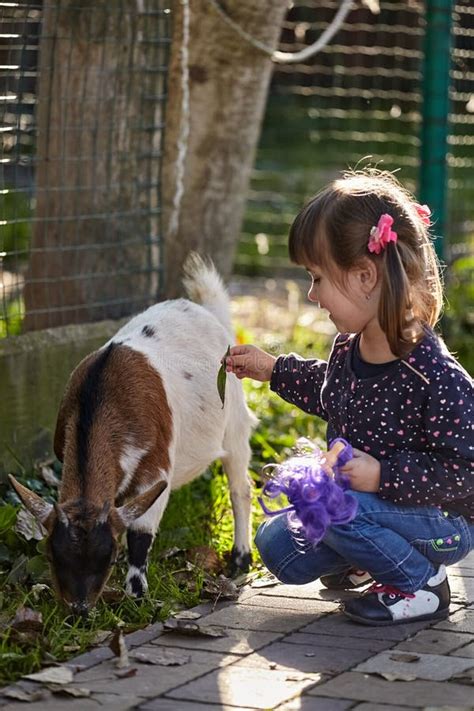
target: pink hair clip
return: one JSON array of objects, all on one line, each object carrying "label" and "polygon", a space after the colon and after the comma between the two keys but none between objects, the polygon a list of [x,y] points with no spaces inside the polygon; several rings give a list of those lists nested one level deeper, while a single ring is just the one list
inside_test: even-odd
[{"label": "pink hair clip", "polygon": [[368,245],[369,252],[374,253],[378,255],[386,246],[390,242],[397,242],[398,236],[396,232],[391,230],[394,220],[389,214],[382,214],[376,226],[371,227]]},{"label": "pink hair clip", "polygon": [[422,204],[415,203],[415,208],[419,216],[424,224],[428,226],[432,223],[430,219],[432,213],[429,207],[425,204],[421,205]]}]

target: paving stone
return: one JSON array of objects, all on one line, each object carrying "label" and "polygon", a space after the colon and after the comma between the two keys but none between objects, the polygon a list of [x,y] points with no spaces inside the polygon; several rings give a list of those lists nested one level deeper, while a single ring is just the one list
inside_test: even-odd
[{"label": "paving stone", "polygon": [[418,653],[439,654],[447,654],[452,652],[462,646],[466,645],[467,639],[466,635],[461,633],[456,633],[433,628],[426,630],[419,631],[413,638],[400,643],[393,649],[397,651],[405,651]]},{"label": "paving stone", "polygon": [[[383,704],[362,703],[352,707],[352,711],[406,711],[406,706],[399,706],[397,705]],[[440,709],[437,710],[440,711]]]},{"label": "paving stone", "polygon": [[147,643],[159,636],[163,629],[163,624],[160,622],[149,626],[143,629],[136,631],[125,636],[125,640],[128,650]]},{"label": "paving stone", "polygon": [[308,695],[320,697],[348,698],[376,704],[378,709],[387,700],[396,699],[397,704],[402,707],[423,708],[427,706],[472,708],[472,687],[452,682],[441,682],[418,680],[409,682],[403,681],[390,682],[372,675],[367,675],[355,672],[346,672],[327,682],[318,685],[308,691]]},{"label": "paving stone", "polygon": [[353,701],[341,699],[326,699],[304,696],[302,696],[285,703],[277,707],[277,711],[345,711],[353,706]]},{"label": "paving stone", "polygon": [[200,625],[214,625],[225,629],[230,628],[245,629],[257,631],[290,632],[306,625],[319,615],[324,613],[305,613],[288,609],[276,609],[251,605],[240,604],[224,608],[199,620]]},{"label": "paving stone", "polygon": [[242,606],[254,606],[285,610],[288,609],[295,611],[306,613],[314,615],[314,614],[334,612],[339,609],[339,603],[329,600],[325,600],[310,598],[291,598],[276,596],[259,596],[251,598],[242,603]]},{"label": "paving stone", "polygon": [[229,628],[225,630],[226,636],[217,638],[209,637],[195,637],[178,634],[172,632],[166,633],[151,642],[161,646],[219,652],[226,652],[238,655],[242,655],[249,654],[274,641],[282,637],[282,632],[259,632]]},{"label": "paving stone", "polygon": [[356,647],[344,649],[338,648],[318,647],[312,644],[308,645],[297,645],[280,642],[275,642],[263,649],[241,659],[235,666],[240,667],[260,668],[309,673],[326,673],[331,674],[345,671],[370,656],[370,651],[358,649]]},{"label": "paving stone", "polygon": [[309,634],[302,632],[295,632],[282,638],[280,641],[287,643],[309,645],[313,647],[331,647],[342,649],[353,647],[371,652],[378,652],[393,646],[393,640],[388,640],[366,639],[362,637],[357,638],[353,637],[349,638],[340,636],[325,634]]},{"label": "paving stone", "polygon": [[79,711],[115,711],[127,711],[134,708],[142,701],[139,697],[132,695],[98,694],[88,698],[74,698],[70,696],[53,694],[47,692],[42,700],[26,704],[23,702],[13,702],[2,707],[4,711],[25,711],[25,709],[36,711]]},{"label": "paving stone", "polygon": [[[141,705],[136,707],[136,711],[203,711],[215,709],[215,711],[243,711],[244,707],[239,707],[219,704],[215,705],[196,703],[180,700],[179,702],[173,699],[167,699],[163,697],[159,697],[156,699],[150,700]],[[245,711],[249,711],[249,707],[245,707]]]},{"label": "paving stone", "polygon": [[382,652],[357,666],[353,671],[372,674],[399,674],[408,677],[412,676],[418,679],[425,679],[435,681],[446,681],[452,677],[474,667],[474,660],[461,658],[430,654],[419,654],[419,659],[411,662],[402,661],[404,652],[391,650]]},{"label": "paving stone", "polygon": [[434,626],[433,629],[444,629],[450,631],[474,634],[474,609],[464,608],[457,611],[446,620],[439,623]]},{"label": "paving stone", "polygon": [[432,623],[424,621],[415,623],[402,624],[391,626],[377,627],[373,627],[356,624],[350,620],[342,614],[332,614],[318,618],[305,627],[297,630],[302,633],[309,633],[333,635],[350,638],[352,637],[356,638],[399,641],[408,637],[414,634],[421,629],[428,627]]},{"label": "paving stone", "polygon": [[260,595],[268,597],[285,597],[289,599],[296,598],[316,599],[330,601],[337,601],[354,597],[358,593],[354,591],[330,590],[325,587],[318,581],[302,585],[292,585],[280,584],[274,587],[265,588],[261,590]]},{"label": "paving stone", "polygon": [[474,578],[462,576],[453,576],[449,575],[449,581],[451,590],[452,598],[455,602],[462,601],[468,602],[474,599]]},{"label": "paving stone", "polygon": [[[190,660],[186,664],[171,667],[167,666],[138,663],[131,659],[131,666],[137,669],[136,675],[126,678],[118,678],[115,673],[117,669],[114,661],[107,661],[91,669],[76,675],[72,686],[87,688],[94,693],[108,694],[113,689],[114,694],[122,695],[135,695],[144,699],[153,698],[223,665],[230,664],[240,658],[233,655],[222,655],[215,653],[193,650],[189,650]],[[154,646],[150,648],[156,653],[161,649],[164,654],[169,653],[169,648]],[[142,647],[135,651],[145,651],[147,647]]]},{"label": "paving stone", "polygon": [[270,709],[290,699],[321,680],[321,675],[308,675],[284,672],[273,670],[243,668],[232,665],[212,672],[190,682],[168,693],[169,698],[199,701],[208,704],[225,704],[255,709]]},{"label": "paving stone", "polygon": [[474,642],[470,642],[470,643],[451,652],[449,656],[456,656],[468,658],[474,658]]},{"label": "paving stone", "polygon": [[99,647],[76,657],[65,664],[75,671],[85,670],[95,666],[106,660],[114,657],[112,650],[107,647]]}]

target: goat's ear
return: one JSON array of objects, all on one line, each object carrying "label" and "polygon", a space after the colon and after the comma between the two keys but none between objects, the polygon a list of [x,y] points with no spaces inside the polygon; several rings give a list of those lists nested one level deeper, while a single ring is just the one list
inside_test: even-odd
[{"label": "goat's ear", "polygon": [[52,527],[55,516],[52,516],[54,509],[54,505],[45,501],[39,496],[21,484],[11,475],[9,475],[10,482],[24,505],[40,523],[44,525],[47,530],[50,531]]},{"label": "goat's ear", "polygon": [[161,480],[152,487],[142,494],[138,495],[128,503],[115,510],[113,518],[116,522],[118,518],[120,527],[126,528],[138,518],[144,514],[155,502],[158,497],[163,493],[167,486],[167,481]]}]

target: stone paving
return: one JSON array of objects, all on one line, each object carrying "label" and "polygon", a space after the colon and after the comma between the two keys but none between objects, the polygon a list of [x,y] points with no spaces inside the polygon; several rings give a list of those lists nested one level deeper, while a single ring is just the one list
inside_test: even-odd
[{"label": "stone paving", "polygon": [[74,673],[71,681],[51,691],[51,686],[24,679],[0,692],[1,711],[16,711],[27,708],[37,711],[126,711],[187,711],[253,709],[277,709],[281,711],[398,711],[409,709],[464,711],[474,710],[474,558],[473,554],[448,570],[452,591],[452,609],[449,619],[436,624],[420,623],[377,628],[361,626],[351,622],[339,612],[336,595],[316,583],[300,586],[245,587],[236,602],[206,603],[193,609],[194,619],[186,622],[208,634],[192,635],[168,631],[159,623],[125,637],[128,653],[128,666],[119,669],[119,659],[109,647],[100,647],[69,662],[68,666]]}]

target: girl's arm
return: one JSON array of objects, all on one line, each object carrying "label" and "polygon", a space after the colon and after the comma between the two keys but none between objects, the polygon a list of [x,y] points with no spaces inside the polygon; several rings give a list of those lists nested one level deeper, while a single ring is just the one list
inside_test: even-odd
[{"label": "girl's arm", "polygon": [[295,405],[304,411],[327,420],[327,414],[322,406],[320,395],[322,386],[325,380],[328,362],[318,359],[304,359],[294,353],[281,356],[277,359],[272,372],[270,383],[270,388],[285,400]]}]

